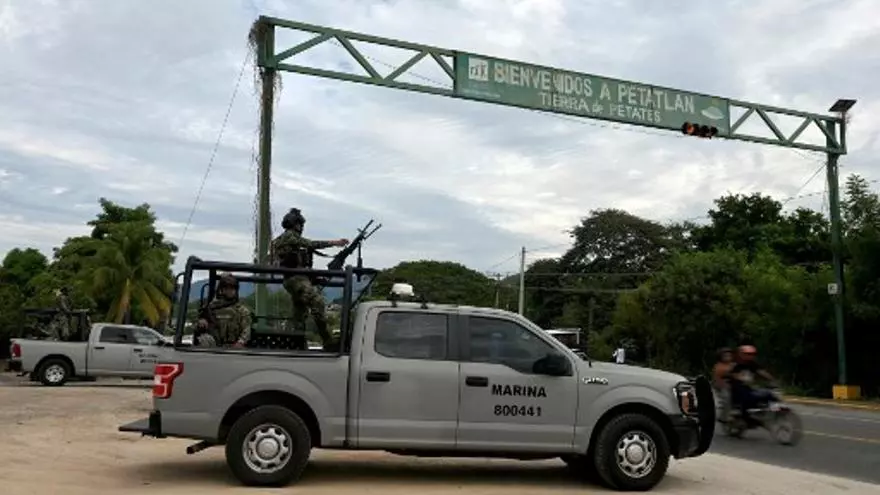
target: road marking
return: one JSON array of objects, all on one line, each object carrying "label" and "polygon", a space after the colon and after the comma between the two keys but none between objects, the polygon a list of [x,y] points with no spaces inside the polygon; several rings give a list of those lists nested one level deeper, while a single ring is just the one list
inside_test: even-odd
[{"label": "road marking", "polygon": [[880,424],[880,420],[876,419],[859,418],[851,416],[843,415],[837,415],[817,413],[810,412],[804,411],[799,411],[798,414],[805,416],[819,417],[823,418],[834,419],[845,421],[855,421],[876,424]]},{"label": "road marking", "polygon": [[835,402],[832,400],[818,400],[806,398],[800,398],[788,397],[784,399],[789,403],[821,406],[842,408],[843,409],[855,409],[875,411],[880,411],[880,405],[876,404],[858,404],[843,402]]},{"label": "road marking", "polygon": [[854,441],[859,442],[867,443],[876,444],[880,445],[880,439],[865,438],[840,435],[813,431],[804,431],[805,434],[842,440]]}]

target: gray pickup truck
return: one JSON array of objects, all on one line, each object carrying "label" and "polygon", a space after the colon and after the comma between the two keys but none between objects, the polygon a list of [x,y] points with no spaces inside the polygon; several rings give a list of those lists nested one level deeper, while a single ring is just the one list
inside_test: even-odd
[{"label": "gray pickup truck", "polygon": [[48,386],[61,386],[71,379],[89,379],[101,377],[153,378],[155,365],[160,358],[173,350],[172,343],[155,330],[142,326],[102,323],[94,323],[85,342],[75,342],[52,340],[12,339],[10,368],[19,371],[22,375],[29,374],[32,380],[39,381]]},{"label": "gray pickup truck", "polygon": [[[224,445],[228,466],[243,485],[284,485],[298,480],[314,448],[381,450],[403,455],[455,457],[492,457],[528,460],[561,458],[574,472],[595,477],[610,488],[625,491],[651,489],[664,477],[670,458],[696,457],[707,451],[713,438],[715,413],[712,390],[706,378],[689,379],[663,371],[585,360],[523,316],[502,310],[414,301],[403,293],[412,287],[398,283],[387,300],[362,301],[353,294],[354,278],[376,271],[350,265],[344,270],[294,270],[188,259],[181,300],[187,301],[194,269],[209,271],[212,282],[220,271],[233,271],[240,280],[280,283],[283,276],[306,275],[343,287],[339,352],[267,349],[250,342],[245,348],[178,348],[155,367],[152,413],[146,418],[118,427],[120,431],[159,437],[183,437],[199,441],[186,450],[192,454],[210,446]],[[185,323],[182,311],[177,313],[178,342]]]}]

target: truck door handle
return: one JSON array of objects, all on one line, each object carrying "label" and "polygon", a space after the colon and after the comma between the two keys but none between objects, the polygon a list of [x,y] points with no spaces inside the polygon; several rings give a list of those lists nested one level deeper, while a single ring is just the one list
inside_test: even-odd
[{"label": "truck door handle", "polygon": [[94,346],[93,349],[98,350],[103,350],[106,348],[103,346]]},{"label": "truck door handle", "polygon": [[478,387],[487,387],[489,382],[488,377],[467,376],[465,382],[467,386]]},{"label": "truck door handle", "polygon": [[135,353],[142,353],[143,351],[143,349],[139,348],[134,348],[132,351]]},{"label": "truck door handle", "polygon": [[366,375],[366,380],[372,382],[390,382],[390,373],[386,372],[368,371]]}]

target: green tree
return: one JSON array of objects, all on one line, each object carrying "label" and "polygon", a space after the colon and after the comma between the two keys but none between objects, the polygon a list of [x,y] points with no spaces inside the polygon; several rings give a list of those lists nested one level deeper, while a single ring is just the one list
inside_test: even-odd
[{"label": "green tree", "polygon": [[0,285],[0,347],[0,356],[4,356],[8,347],[8,339],[19,335],[23,321],[21,311],[21,307],[24,302],[24,297],[19,287],[12,284],[4,283]]},{"label": "green tree", "polygon": [[417,295],[423,295],[431,302],[449,304],[484,306],[494,306],[495,282],[483,274],[468,268],[459,263],[444,261],[421,260],[404,262],[383,271],[377,276],[372,289],[374,296],[384,298],[390,291],[392,284],[396,281],[402,281],[413,285]]},{"label": "green tree", "polygon": [[852,175],[847,178],[842,206],[847,264],[844,288],[846,300],[846,340],[848,375],[853,382],[862,385],[863,390],[872,395],[880,395],[880,378],[876,370],[876,349],[880,348],[880,300],[880,196],[869,189],[868,181],[857,175]]},{"label": "green tree", "polygon": [[143,317],[152,324],[156,324],[170,309],[171,304],[169,295],[173,290],[173,281],[170,275],[170,253],[161,246],[155,244],[155,231],[150,223],[145,221],[136,221],[109,226],[95,257],[98,266],[94,273],[93,293],[109,294],[112,298],[106,316],[109,321],[120,322],[131,319],[131,311],[135,302]]},{"label": "green tree", "polygon": [[[149,204],[144,203],[133,208],[126,207],[102,197],[98,200],[102,210],[95,219],[86,223],[93,227],[90,237],[94,239],[104,239],[110,232],[114,225],[131,222],[138,223],[146,223],[154,226],[157,219]],[[164,233],[154,230],[151,235],[152,245],[162,247],[173,253],[178,252],[178,247],[174,244],[165,240]]]},{"label": "green tree", "polygon": [[[559,260],[546,258],[537,260],[530,264],[525,273],[525,284],[527,288],[525,297],[526,313],[531,320],[543,328],[550,328],[555,326],[555,322],[563,312],[566,302],[566,293],[562,291],[564,278],[561,274],[562,268]],[[519,279],[518,275],[510,278],[508,287],[518,291]]]},{"label": "green tree", "polygon": [[781,234],[782,204],[771,197],[757,193],[749,195],[727,195],[715,200],[715,208],[708,211],[710,221],[708,225],[697,228],[694,234],[700,251],[708,251],[717,248],[728,248],[753,253],[762,246],[767,246]]},{"label": "green tree", "polygon": [[592,210],[589,217],[583,219],[580,224],[572,229],[571,234],[574,240],[572,248],[561,257],[561,265],[565,271],[577,272],[619,273],[630,272],[645,272],[658,269],[672,252],[684,247],[679,241],[682,237],[680,231],[636,216],[619,209]]},{"label": "green tree", "polygon": [[615,339],[631,337],[642,348],[653,364],[687,373],[705,372],[711,367],[716,349],[749,341],[757,343],[763,358],[781,377],[793,379],[815,358],[817,349],[805,350],[805,342],[818,341],[808,332],[817,331],[822,333],[818,340],[827,341],[828,327],[815,325],[827,307],[817,303],[816,297],[824,288],[816,277],[800,267],[785,265],[770,249],[762,249],[750,257],[747,252],[727,249],[713,251],[682,254],[673,259],[635,292],[621,296],[615,315],[612,332]]},{"label": "green tree", "polygon": [[15,285],[20,291],[25,288],[30,280],[47,269],[48,265],[48,260],[41,252],[33,248],[14,248],[6,254],[0,267],[0,283]]}]

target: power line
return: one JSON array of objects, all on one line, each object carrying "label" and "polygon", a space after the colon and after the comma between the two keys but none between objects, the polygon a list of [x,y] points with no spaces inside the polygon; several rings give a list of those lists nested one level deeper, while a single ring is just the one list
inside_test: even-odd
[{"label": "power line", "polygon": [[520,255],[520,253],[518,252],[499,262],[492,265],[485,270],[485,272],[491,272],[492,269],[510,261],[516,257]]},{"label": "power line", "polygon": [[[813,181],[818,174],[827,166],[823,162],[823,164],[819,166],[816,170],[798,190],[796,191],[794,196],[796,196],[801,193],[802,190]],[[792,197],[782,201],[782,205],[786,204],[795,197]]]},{"label": "power line", "polygon": [[196,195],[193,206],[189,214],[182,233],[178,246],[180,248],[186,236],[199,202],[208,177],[213,166],[214,162],[221,140],[229,119],[234,102],[239,90],[240,85],[247,63],[250,58],[250,50],[247,50],[243,61],[231,96],[226,111],[223,121],[209,159],[207,166]]}]

